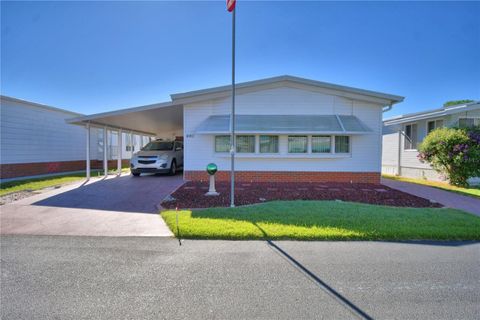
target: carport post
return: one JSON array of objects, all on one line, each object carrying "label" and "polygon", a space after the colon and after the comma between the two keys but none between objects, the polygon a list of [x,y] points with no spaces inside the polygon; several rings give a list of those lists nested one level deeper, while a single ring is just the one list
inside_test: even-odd
[{"label": "carport post", "polygon": [[86,129],[86,179],[89,180],[90,178],[90,170],[91,172],[90,165],[90,124],[88,123],[87,122],[85,127]]},{"label": "carport post", "polygon": [[104,160],[103,162],[104,172],[105,178],[108,174],[108,170],[107,145],[107,127],[104,127],[103,138],[103,151]]},{"label": "carport post", "polygon": [[131,130],[130,133],[130,144],[131,158],[133,158],[134,150],[133,132]]},{"label": "carport post", "polygon": [[121,175],[122,169],[122,150],[123,152],[122,141],[122,129],[119,129],[118,132],[118,148],[117,165],[118,175]]}]

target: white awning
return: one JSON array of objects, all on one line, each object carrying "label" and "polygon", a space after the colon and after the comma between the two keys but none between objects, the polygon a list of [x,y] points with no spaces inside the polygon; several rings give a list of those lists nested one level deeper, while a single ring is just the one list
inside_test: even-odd
[{"label": "white awning", "polygon": [[[349,115],[236,115],[236,134],[249,133],[253,134],[258,133],[283,134],[340,134],[345,135],[366,134],[374,132],[369,128],[356,117]],[[214,115],[206,119],[196,128],[195,133],[200,134],[228,134],[230,131],[230,115]]]}]

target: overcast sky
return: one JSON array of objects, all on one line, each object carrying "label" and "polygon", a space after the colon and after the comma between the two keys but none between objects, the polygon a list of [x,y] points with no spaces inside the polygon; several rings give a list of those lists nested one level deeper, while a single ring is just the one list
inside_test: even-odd
[{"label": "overcast sky", "polygon": [[[199,2],[1,2],[1,94],[88,114],[170,100],[168,94],[229,84],[231,75],[231,14],[225,10],[225,1]],[[405,96],[405,102],[397,105],[387,116],[441,107],[444,101],[455,99],[480,99],[480,2],[255,2],[238,0],[237,5],[237,82],[287,74],[339,84]]]}]

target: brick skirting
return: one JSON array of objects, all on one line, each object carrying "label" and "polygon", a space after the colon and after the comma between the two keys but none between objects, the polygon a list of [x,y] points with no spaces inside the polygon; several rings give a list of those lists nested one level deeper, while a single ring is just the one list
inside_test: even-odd
[{"label": "brick skirting", "polygon": [[[7,179],[39,175],[85,170],[86,166],[85,160],[78,160],[74,161],[48,162],[27,163],[9,164],[0,164],[0,179]],[[91,169],[102,169],[104,163],[100,160],[91,160]],[[108,166],[111,170],[117,168],[117,160],[108,160]],[[129,159],[122,159],[122,166],[129,166]]]},{"label": "brick skirting", "polygon": [[[309,172],[303,171],[299,172],[293,171],[286,171],[282,172],[276,171],[236,171],[235,176],[236,181],[243,182],[339,182],[368,183],[379,184],[381,175],[380,172]],[[208,174],[204,171],[185,171],[184,176],[185,180],[200,181],[208,181]],[[216,173],[216,181],[230,181],[230,171],[220,171]]]}]

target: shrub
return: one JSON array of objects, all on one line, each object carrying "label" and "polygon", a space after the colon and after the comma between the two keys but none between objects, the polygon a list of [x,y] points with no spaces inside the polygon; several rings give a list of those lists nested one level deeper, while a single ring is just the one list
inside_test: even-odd
[{"label": "shrub", "polygon": [[438,172],[446,176],[449,180],[451,184],[458,186],[468,186],[467,179],[480,175],[480,131],[476,129],[440,128],[430,132],[419,147],[419,153],[418,157],[421,162],[427,162]]}]

